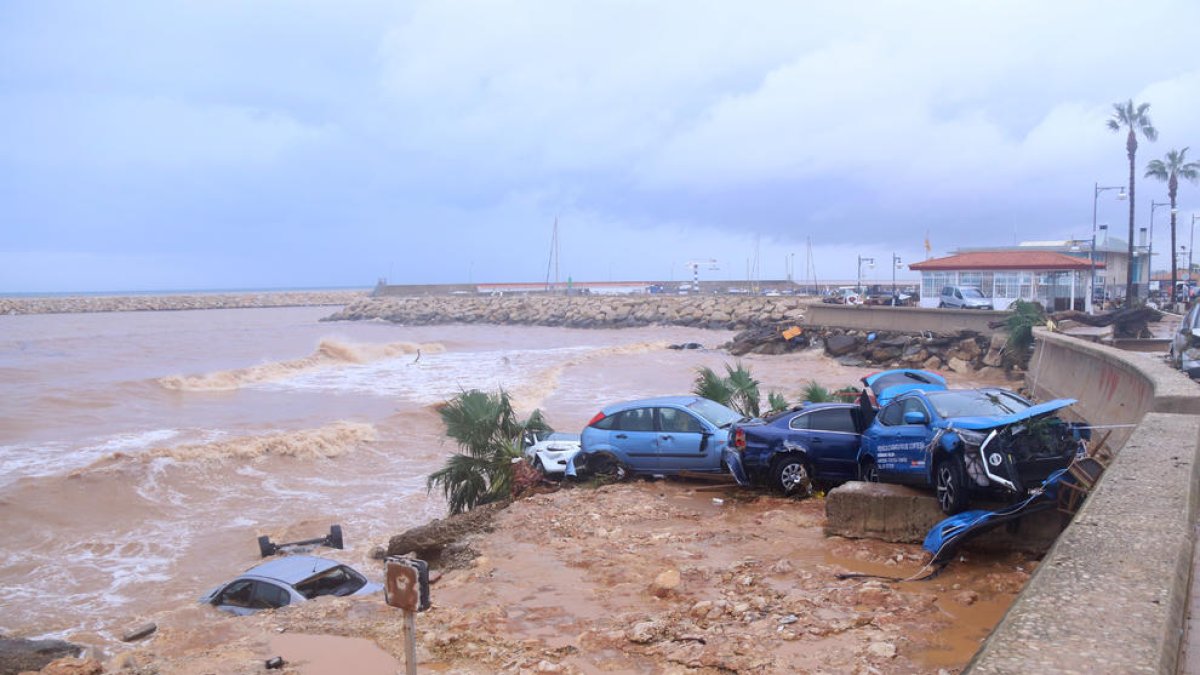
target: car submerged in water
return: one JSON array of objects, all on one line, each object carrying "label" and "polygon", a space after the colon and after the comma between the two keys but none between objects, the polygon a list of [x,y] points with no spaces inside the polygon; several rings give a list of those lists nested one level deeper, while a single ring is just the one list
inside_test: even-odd
[{"label": "car submerged in water", "polygon": [[1090,432],[1058,417],[1055,413],[1075,403],[1075,399],[1058,399],[1037,405],[1011,391],[994,388],[966,390],[914,391],[902,394],[882,408],[864,432],[859,457],[859,472],[861,479],[934,488],[941,509],[950,516],[965,509],[974,495],[984,494],[1019,499],[1042,484],[1052,473],[1069,465],[1083,449]]},{"label": "car submerged in water", "polygon": [[581,434],[581,449],[567,463],[565,475],[574,476],[580,474],[605,475],[619,479],[635,474],[656,475],[677,475],[684,472],[719,473],[726,471],[723,458],[731,426],[745,417],[736,411],[709,399],[691,395],[634,400],[607,406],[593,417]]},{"label": "car submerged in water", "polygon": [[276,609],[326,595],[341,596],[370,594],[382,590],[382,584],[370,582],[361,574],[348,566],[329,559],[304,555],[288,555],[259,564],[232,580],[210,590],[199,599],[201,603],[210,604],[220,610],[237,615],[246,615],[267,609]]}]

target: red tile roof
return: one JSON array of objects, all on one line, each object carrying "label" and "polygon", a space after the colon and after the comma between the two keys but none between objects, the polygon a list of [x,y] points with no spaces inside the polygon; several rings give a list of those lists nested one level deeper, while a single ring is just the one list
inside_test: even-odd
[{"label": "red tile roof", "polygon": [[[1075,270],[1086,270],[1092,268],[1092,262],[1087,259],[1050,251],[1011,251],[970,252],[946,257],[927,260],[909,265],[909,269],[917,271],[982,270],[1052,270],[1056,271]],[[1097,261],[1094,266],[1101,269],[1105,266],[1103,262]]]}]

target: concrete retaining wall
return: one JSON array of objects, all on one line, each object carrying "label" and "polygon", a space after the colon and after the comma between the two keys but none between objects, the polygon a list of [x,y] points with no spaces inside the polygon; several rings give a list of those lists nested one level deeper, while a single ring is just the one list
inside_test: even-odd
[{"label": "concrete retaining wall", "polygon": [[1119,453],[1102,480],[1042,562],[1032,579],[967,668],[970,673],[1176,673],[1182,643],[1195,543],[1195,513],[1200,495],[1200,468],[1197,461],[1200,432],[1200,390],[1182,374],[1144,354],[1125,352],[1038,330],[1038,344],[1027,380],[1038,397],[1066,394],[1078,399],[1078,411],[1093,424],[1138,424],[1111,436]]},{"label": "concrete retaining wall", "polygon": [[890,331],[914,334],[926,332],[941,333],[956,333],[963,330],[972,330],[984,335],[1005,331],[1001,328],[991,328],[987,323],[1004,319],[1009,313],[993,311],[934,309],[915,307],[855,306],[819,303],[815,303],[810,306],[806,316],[806,323],[811,325],[875,331]]}]

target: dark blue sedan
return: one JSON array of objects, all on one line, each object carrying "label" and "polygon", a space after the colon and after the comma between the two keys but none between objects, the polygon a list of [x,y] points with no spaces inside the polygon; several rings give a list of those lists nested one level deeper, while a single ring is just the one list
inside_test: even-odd
[{"label": "dark blue sedan", "polygon": [[1059,399],[1036,405],[1010,390],[989,388],[972,390],[912,391],[899,396],[881,410],[863,434],[858,468],[863,479],[935,488],[941,510],[952,515],[965,509],[973,493],[983,492],[1019,499],[1042,484],[1050,474],[1067,466],[1077,455],[1088,432],[1058,418],[1053,413],[1073,404],[1075,399]]},{"label": "dark blue sedan", "polygon": [[857,478],[857,459],[860,445],[861,415],[859,406],[843,403],[810,404],[769,419],[737,424],[732,429],[730,447],[725,454],[725,462],[741,485],[767,485],[785,494],[807,493],[814,481],[829,483],[841,482]]}]

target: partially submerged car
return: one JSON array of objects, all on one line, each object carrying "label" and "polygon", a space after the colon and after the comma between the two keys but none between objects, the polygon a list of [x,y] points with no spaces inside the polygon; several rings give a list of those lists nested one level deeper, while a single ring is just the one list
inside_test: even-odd
[{"label": "partially submerged car", "polygon": [[734,424],[732,429],[730,446],[725,452],[725,462],[740,485],[767,485],[787,495],[808,493],[814,481],[829,483],[843,482],[857,478],[857,462],[862,424],[858,405],[843,403],[813,403],[769,418]]},{"label": "partially submerged car", "polygon": [[1192,378],[1200,378],[1200,303],[1197,303],[1185,314],[1177,331],[1173,337],[1169,350],[1169,357],[1171,365],[1185,372]]},{"label": "partially submerged car", "polygon": [[382,590],[382,584],[370,582],[361,574],[350,567],[332,560],[313,556],[293,555],[280,557],[257,565],[238,577],[205,593],[198,601],[215,606],[219,610],[239,615],[246,615],[265,609],[275,609],[327,595],[340,596],[371,594]]},{"label": "partially submerged car", "polygon": [[575,476],[580,473],[609,476],[621,479],[633,474],[676,475],[685,472],[719,473],[725,471],[723,457],[731,425],[745,418],[740,413],[706,398],[690,395],[635,400],[607,406],[591,419],[581,434],[581,449],[567,464],[566,475]]},{"label": "partially submerged car", "polygon": [[863,434],[858,468],[862,479],[935,488],[939,506],[950,516],[965,509],[973,496],[981,493],[1013,499],[1022,498],[1057,470],[1064,468],[1083,450],[1082,441],[1088,437],[1087,431],[1057,417],[1054,413],[1075,403],[1075,399],[1059,399],[1035,405],[1014,392],[996,388],[967,390],[913,391],[900,395],[882,409]]},{"label": "partially submerged car", "polygon": [[523,452],[524,456],[538,471],[547,476],[560,476],[564,473],[569,460],[581,450],[581,435],[561,432],[549,432],[551,433],[533,435],[527,439],[527,444]]},{"label": "partially submerged car", "polygon": [[861,379],[869,392],[868,396],[873,404],[879,407],[886,405],[895,397],[906,392],[915,390],[934,391],[947,389],[947,383],[944,377],[931,371],[914,369],[893,369],[870,374]]}]

